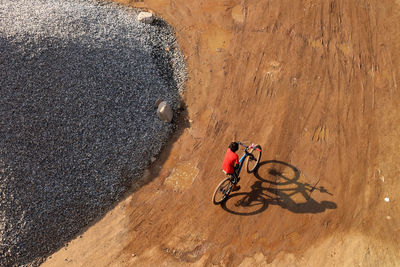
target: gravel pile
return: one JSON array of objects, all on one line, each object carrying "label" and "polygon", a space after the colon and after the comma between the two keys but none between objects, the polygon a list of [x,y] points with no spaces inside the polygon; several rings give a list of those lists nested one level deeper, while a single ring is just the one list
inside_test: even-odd
[{"label": "gravel pile", "polygon": [[186,78],[184,61],[175,41],[172,31],[166,23],[158,19],[151,25],[136,22],[136,11],[113,4],[98,1],[68,0],[1,0],[0,8],[0,266],[38,265],[43,261],[43,257],[55,251],[76,235],[90,222],[111,207],[128,188],[132,180],[140,176],[152,157],[158,154],[173,130],[174,125],[159,121],[153,103],[159,98],[167,100],[176,112],[180,101],[179,93]]}]

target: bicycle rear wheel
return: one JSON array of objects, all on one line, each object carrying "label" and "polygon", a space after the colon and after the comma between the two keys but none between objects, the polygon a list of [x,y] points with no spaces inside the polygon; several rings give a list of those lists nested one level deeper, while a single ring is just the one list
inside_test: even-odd
[{"label": "bicycle rear wheel", "polygon": [[217,205],[221,203],[225,200],[232,190],[233,184],[230,179],[231,178],[226,178],[217,186],[212,198],[213,203],[216,205]]},{"label": "bicycle rear wheel", "polygon": [[248,173],[254,172],[257,168],[259,164],[261,157],[262,151],[261,146],[257,145],[256,145],[249,151],[250,153],[249,157],[248,155],[247,164],[247,169]]}]

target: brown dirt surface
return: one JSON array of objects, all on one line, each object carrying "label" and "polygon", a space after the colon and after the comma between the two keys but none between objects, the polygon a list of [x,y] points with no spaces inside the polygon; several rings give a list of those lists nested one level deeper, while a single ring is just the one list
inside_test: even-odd
[{"label": "brown dirt surface", "polygon": [[[175,28],[178,40],[186,57],[189,78],[184,96],[190,125],[182,128],[139,183],[134,185],[133,193],[75,240],[48,259],[44,266],[339,266],[400,266],[400,201],[398,191],[400,187],[400,24],[400,1],[378,0],[347,1],[343,0],[195,0],[145,0],[141,2],[120,0],[126,4],[142,7],[162,16]],[[241,173],[241,191],[233,193],[223,206],[212,205],[211,197],[216,186],[224,176],[221,167],[226,148],[232,140],[250,141],[262,145],[263,154],[257,174]]]}]

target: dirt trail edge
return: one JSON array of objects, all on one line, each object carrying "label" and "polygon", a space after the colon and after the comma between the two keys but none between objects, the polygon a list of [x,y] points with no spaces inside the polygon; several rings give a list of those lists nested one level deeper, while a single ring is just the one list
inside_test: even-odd
[{"label": "dirt trail edge", "polygon": [[[142,2],[119,1],[151,10],[165,18],[175,29],[188,64],[189,79],[184,97],[191,124],[163,154],[166,160],[155,162],[148,174],[149,182],[120,203],[101,220],[82,235],[48,259],[44,266],[205,266],[375,266],[400,266],[400,207],[399,202],[400,176],[400,2],[384,0],[348,1],[341,0],[267,1],[200,0],[196,1],[170,0],[146,0]],[[241,181],[242,189],[236,193],[222,206],[215,206],[210,202],[213,191],[222,177],[221,162],[230,140],[253,141],[264,147],[261,164],[257,174],[242,174]]]}]

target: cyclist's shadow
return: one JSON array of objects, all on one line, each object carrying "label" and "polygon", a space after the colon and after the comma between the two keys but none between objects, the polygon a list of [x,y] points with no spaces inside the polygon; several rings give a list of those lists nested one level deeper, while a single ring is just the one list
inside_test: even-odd
[{"label": "cyclist's shadow", "polygon": [[[317,187],[318,182],[313,186],[307,183],[302,183],[298,181],[300,177],[300,171],[295,167],[285,162],[274,160],[261,162],[257,170],[254,174],[258,180],[251,187],[251,192],[241,192],[232,194],[221,205],[223,209],[233,214],[247,216],[257,214],[267,209],[269,205],[278,205],[285,209],[295,213],[318,213],[323,212],[327,209],[334,209],[338,206],[334,202],[326,201],[319,202],[311,197],[311,193],[316,190],[322,193],[331,194],[323,186]],[[295,199],[296,194],[300,194],[301,202]]]}]

